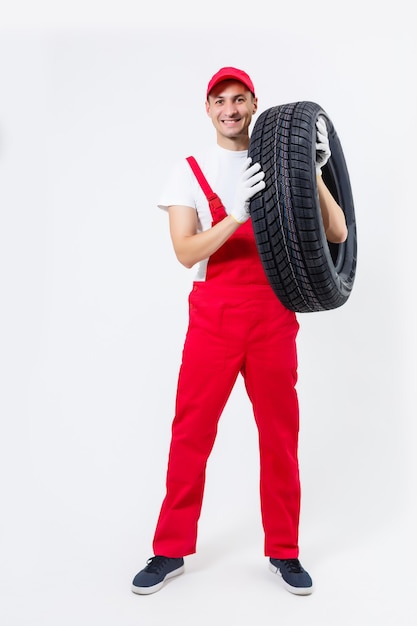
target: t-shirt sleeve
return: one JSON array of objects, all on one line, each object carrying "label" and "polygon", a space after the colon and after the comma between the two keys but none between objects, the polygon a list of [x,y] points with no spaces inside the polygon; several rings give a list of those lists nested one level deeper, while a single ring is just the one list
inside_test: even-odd
[{"label": "t-shirt sleeve", "polygon": [[188,206],[196,209],[195,195],[193,191],[193,172],[185,158],[176,163],[172,169],[162,189],[157,206],[167,212],[169,206],[175,205]]}]

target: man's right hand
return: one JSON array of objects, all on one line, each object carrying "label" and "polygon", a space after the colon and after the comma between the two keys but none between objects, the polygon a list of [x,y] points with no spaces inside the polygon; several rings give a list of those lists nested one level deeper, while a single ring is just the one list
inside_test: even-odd
[{"label": "man's right hand", "polygon": [[252,164],[252,158],[248,157],[245,161],[240,180],[237,187],[235,198],[231,214],[234,219],[240,224],[242,224],[248,220],[250,216],[249,207],[251,198],[257,193],[265,188],[264,173],[261,169],[261,165],[257,163]]}]

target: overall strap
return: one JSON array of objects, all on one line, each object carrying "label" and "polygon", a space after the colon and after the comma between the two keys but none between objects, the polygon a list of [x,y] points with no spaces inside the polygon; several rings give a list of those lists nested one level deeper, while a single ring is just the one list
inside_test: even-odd
[{"label": "overall strap", "polygon": [[220,198],[211,188],[201,169],[193,155],[186,158],[186,159],[189,164],[207,199],[208,200],[211,213],[213,220],[213,224],[223,219],[226,215],[224,207]]}]

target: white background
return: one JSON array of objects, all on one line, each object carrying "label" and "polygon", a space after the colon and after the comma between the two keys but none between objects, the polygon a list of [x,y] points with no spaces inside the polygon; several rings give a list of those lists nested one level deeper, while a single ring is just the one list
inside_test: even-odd
[{"label": "white background", "polygon": [[[150,7],[131,2],[17,2],[0,4],[0,142],[1,410],[0,621],[7,626],[185,624],[286,622],[330,626],[381,624],[415,626],[417,617],[411,602],[415,586],[415,408],[414,254],[417,102],[415,73],[416,45],[410,2],[350,2],[343,6],[329,1],[270,5],[266,2],[242,3],[151,2]],[[197,555],[186,558],[187,573],[151,597],[131,594],[130,581],[152,553],[151,541],[162,498],[178,366],[187,320],[187,297],[193,272],[180,267],[172,252],[166,215],[155,207],[161,183],[174,160],[216,140],[213,128],[204,111],[205,87],[210,77],[224,64],[244,68],[254,80],[261,109],[296,100],[318,101],[332,119],[342,144],[353,188],[358,234],[358,266],[354,289],[348,302],[336,311],[299,315],[299,391],[301,410],[300,458],[303,492],[300,535],[301,559],[314,578],[317,592],[305,599],[286,593],[267,569],[259,511],[256,429],[240,380],[224,413],[209,466]]]}]

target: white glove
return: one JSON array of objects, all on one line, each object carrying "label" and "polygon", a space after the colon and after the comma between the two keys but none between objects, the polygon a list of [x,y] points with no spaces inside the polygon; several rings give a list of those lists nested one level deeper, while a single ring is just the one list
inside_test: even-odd
[{"label": "white glove", "polygon": [[242,224],[248,220],[250,216],[249,207],[251,198],[258,192],[265,188],[265,183],[263,179],[265,175],[261,169],[261,165],[258,163],[251,164],[253,160],[249,156],[246,160],[242,169],[241,177],[237,187],[232,210],[230,214],[240,224]]},{"label": "white glove", "polygon": [[327,162],[331,156],[331,152],[329,143],[327,127],[325,119],[321,116],[316,120],[316,128],[317,132],[316,137],[316,175],[321,175],[321,169]]}]

